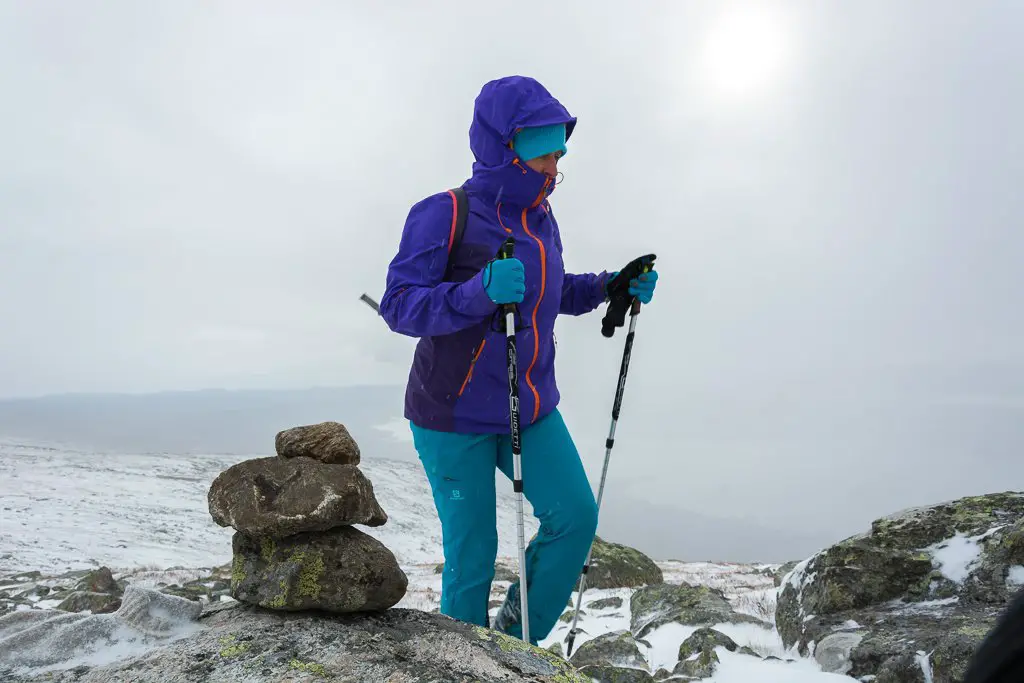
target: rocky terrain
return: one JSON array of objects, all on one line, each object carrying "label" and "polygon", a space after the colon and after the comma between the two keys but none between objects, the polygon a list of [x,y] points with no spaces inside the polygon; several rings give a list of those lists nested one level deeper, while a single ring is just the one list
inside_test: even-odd
[{"label": "rocky terrain", "polygon": [[873,522],[869,531],[832,545],[797,565],[781,583],[776,620],[783,642],[805,654],[813,654],[824,669],[879,683],[954,683],[960,681],[970,657],[1010,599],[1024,587],[1024,494],[1012,492],[979,496],[900,512]]},{"label": "rocky terrain", "polygon": [[[381,503],[361,464],[358,447],[341,424],[327,423],[282,431],[275,440],[276,456],[248,458],[227,466],[206,480],[205,501],[209,522],[233,532],[221,550],[231,561],[203,568],[116,568],[44,573],[33,570],[0,575],[0,679],[25,682],[120,681],[143,682],[368,680],[394,682],[493,681],[644,683],[703,680],[712,683],[821,683],[859,680],[865,683],[958,683],[969,656],[1011,596],[1024,585],[1024,494],[1010,493],[976,497],[904,512],[873,522],[870,531],[783,566],[655,561],[629,546],[597,539],[574,654],[567,662],[562,647],[573,616],[574,595],[553,632],[537,647],[439,615],[440,564],[400,562],[388,546],[368,533],[394,523],[415,525],[403,507],[397,520]],[[499,556],[490,607],[493,613],[516,570],[513,559]]]}]

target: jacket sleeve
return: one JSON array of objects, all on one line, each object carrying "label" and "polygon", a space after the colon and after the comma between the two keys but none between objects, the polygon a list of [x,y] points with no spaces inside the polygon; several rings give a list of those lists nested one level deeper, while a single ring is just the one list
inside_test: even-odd
[{"label": "jacket sleeve", "polygon": [[452,221],[452,204],[446,192],[423,199],[411,208],[405,223],[398,251],[388,267],[385,292],[380,302],[380,314],[391,330],[412,337],[438,336],[453,333],[486,319],[497,307],[486,294],[481,277],[477,275],[462,283],[442,282],[448,259],[448,246]]},{"label": "jacket sleeve", "polygon": [[[564,273],[560,307],[560,313],[577,316],[591,312],[601,305],[606,299],[605,286],[609,276],[608,272],[579,274]],[[549,209],[549,217],[554,227],[554,238],[560,256],[563,250],[557,223]]]}]

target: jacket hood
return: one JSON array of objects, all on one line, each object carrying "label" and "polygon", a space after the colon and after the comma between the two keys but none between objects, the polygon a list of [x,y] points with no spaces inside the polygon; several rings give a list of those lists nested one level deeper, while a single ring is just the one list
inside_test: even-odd
[{"label": "jacket hood", "polygon": [[523,76],[510,76],[491,81],[484,85],[475,101],[473,120],[469,130],[470,147],[475,159],[472,176],[465,187],[493,196],[495,200],[522,206],[533,206],[550,194],[554,187],[554,182],[544,175],[529,168],[509,146],[518,128],[557,124],[566,124],[566,141],[571,136],[577,121],[551,93],[535,79]]}]

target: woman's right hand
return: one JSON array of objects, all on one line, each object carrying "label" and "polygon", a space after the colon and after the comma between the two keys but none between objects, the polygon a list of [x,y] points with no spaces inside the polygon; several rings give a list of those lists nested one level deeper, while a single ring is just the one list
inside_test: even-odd
[{"label": "woman's right hand", "polygon": [[485,290],[488,296],[494,303],[499,305],[522,302],[525,294],[525,270],[522,262],[515,258],[493,260],[485,266],[482,275]]}]

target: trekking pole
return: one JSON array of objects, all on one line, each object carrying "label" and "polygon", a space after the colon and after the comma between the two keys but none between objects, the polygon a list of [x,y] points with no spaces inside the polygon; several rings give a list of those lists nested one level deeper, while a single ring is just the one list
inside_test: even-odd
[{"label": "trekking pole", "polygon": [[[606,450],[596,503],[599,513],[604,492],[615,435],[622,402],[635,333],[636,323],[641,307],[640,301],[634,297],[630,304],[630,320],[621,363],[612,411],[612,419],[609,433],[606,443]],[[578,633],[578,619],[584,592],[586,588],[586,579],[590,566],[593,547],[592,543],[580,575],[578,591],[572,624],[567,637],[566,659],[570,658],[573,651],[575,639]],[[642,274],[650,271],[653,260],[653,255],[649,261],[640,261],[638,273]]]},{"label": "trekking pole", "polygon": [[[513,457],[513,487],[516,498],[520,594],[523,641],[530,645],[527,581],[525,551],[525,537],[523,503],[523,490],[520,427],[518,379],[518,364],[515,331],[515,304],[504,304],[503,309],[505,316],[505,329],[507,341],[507,370],[510,394],[510,435]],[[498,259],[513,258],[514,238],[508,237],[499,251]]]}]

